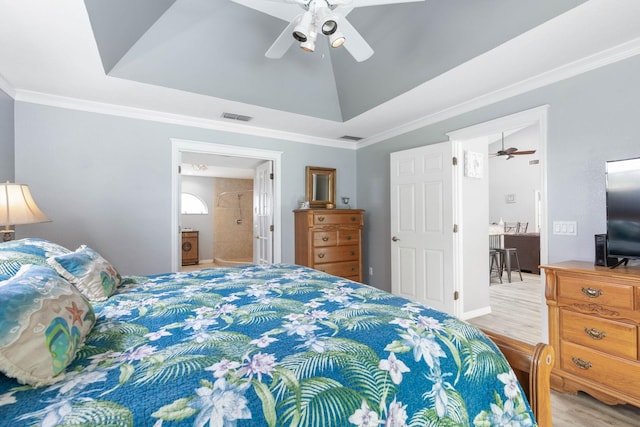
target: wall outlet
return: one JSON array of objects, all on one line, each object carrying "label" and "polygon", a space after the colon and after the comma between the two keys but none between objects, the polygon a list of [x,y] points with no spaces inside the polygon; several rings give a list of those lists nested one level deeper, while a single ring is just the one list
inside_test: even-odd
[{"label": "wall outlet", "polygon": [[369,275],[372,276],[373,276],[373,268],[371,267],[369,267]]},{"label": "wall outlet", "polygon": [[553,221],[553,235],[577,235],[577,221]]}]

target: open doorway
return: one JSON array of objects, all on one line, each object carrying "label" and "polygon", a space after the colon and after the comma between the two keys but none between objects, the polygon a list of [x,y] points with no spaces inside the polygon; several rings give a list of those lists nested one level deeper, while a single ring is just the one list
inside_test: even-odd
[{"label": "open doorway", "polygon": [[[182,271],[203,267],[212,267],[250,264],[254,262],[253,251],[253,191],[255,170],[264,160],[240,157],[231,158],[222,156],[194,153],[184,153],[181,165],[181,186],[182,204],[181,208],[182,260],[181,267]],[[203,207],[190,209],[187,203],[191,197],[201,201]]]},{"label": "open doorway", "polygon": [[[279,179],[281,167],[281,152],[201,142],[172,139],[172,267],[173,271],[180,271],[182,262],[182,217],[180,209],[180,201],[183,188],[182,169],[201,169],[200,175],[206,174],[206,170],[212,170],[218,175],[225,175],[225,178],[233,180],[244,180],[245,173],[261,171],[260,165],[269,164],[273,177],[272,193],[270,197],[271,214],[269,256],[271,262],[281,262],[281,184]],[[257,221],[253,207],[249,208],[246,203],[247,199],[254,200],[254,196],[263,197],[264,191],[255,192],[246,188],[234,189],[214,188],[213,176],[210,182],[210,205],[214,215],[216,208],[224,208],[234,221],[235,226],[251,224],[251,236],[255,233],[259,236],[263,235],[261,227],[254,228],[255,223],[263,224],[263,220]],[[213,245],[213,237],[210,238],[212,248],[209,256],[203,255],[202,259],[214,260]],[[213,225],[211,225],[211,236],[213,233]],[[260,256],[261,263],[265,260]]]},{"label": "open doorway", "polygon": [[[502,132],[526,129],[537,138],[538,146],[536,150],[538,174],[539,192],[531,191],[530,197],[531,205],[537,205],[533,210],[533,219],[518,219],[515,212],[512,222],[527,222],[531,232],[539,227],[539,251],[540,263],[547,262],[546,209],[546,155],[547,107],[543,106],[449,133],[449,137],[459,149],[458,154],[463,158],[465,150],[473,150],[473,144],[484,144],[484,146],[501,138]],[[475,288],[480,287],[489,295],[490,276],[488,254],[489,228],[490,222],[501,222],[499,217],[489,219],[486,224],[473,229],[463,226],[457,238],[463,258],[459,270],[460,279],[457,283],[459,292],[463,299],[463,312],[460,317],[471,319],[491,313],[491,307],[488,303],[486,308],[477,308],[466,310],[465,294],[469,294],[467,287],[471,284]],[[536,332],[538,340],[547,340],[547,311],[544,302],[544,286],[538,286],[531,302],[541,309],[531,323],[540,328]],[[456,220],[464,225],[466,206],[470,206],[465,189],[465,181],[471,181],[460,172],[459,177],[460,181],[458,199],[460,208]],[[518,200],[513,191],[507,191],[506,194],[498,194],[505,201]],[[482,250],[478,249],[471,253],[464,248],[475,246],[472,244],[477,241],[485,242]],[[509,162],[513,160],[486,158],[486,170],[491,174],[492,161],[504,161]],[[511,307],[511,318],[519,315],[515,307]],[[469,282],[475,277],[482,277],[481,282]],[[511,335],[519,335],[518,331],[512,330]],[[541,285],[544,285],[544,278],[541,278]],[[488,180],[486,196],[488,200]],[[523,150],[529,147],[517,147]],[[497,153],[489,148],[490,153]],[[524,161],[528,164],[528,159]]]}]

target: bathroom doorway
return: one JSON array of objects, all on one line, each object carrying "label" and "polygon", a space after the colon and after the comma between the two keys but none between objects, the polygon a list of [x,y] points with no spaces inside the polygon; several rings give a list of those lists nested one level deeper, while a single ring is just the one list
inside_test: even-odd
[{"label": "bathroom doorway", "polygon": [[[215,262],[215,258],[244,264],[249,258],[252,263],[258,258],[261,263],[276,263],[281,261],[281,184],[277,178],[281,174],[281,152],[183,140],[172,140],[172,161],[174,168],[172,183],[173,193],[173,225],[177,231],[172,239],[173,271],[181,271],[182,233],[184,228],[198,231],[199,260],[204,264]],[[180,211],[180,199],[182,192],[196,191],[209,207],[209,215],[185,217]],[[270,208],[268,216],[254,209],[254,195],[260,200],[268,200]],[[270,175],[269,191],[265,190],[266,186],[260,172],[268,164]],[[233,241],[238,241],[239,232],[242,227],[247,245],[230,246]],[[269,222],[267,239],[262,227],[255,226]],[[214,226],[216,216],[220,218],[221,223],[216,233]],[[257,254],[253,235],[260,236]],[[213,244],[218,240],[223,244],[219,247]],[[260,252],[268,251],[268,257]]]}]

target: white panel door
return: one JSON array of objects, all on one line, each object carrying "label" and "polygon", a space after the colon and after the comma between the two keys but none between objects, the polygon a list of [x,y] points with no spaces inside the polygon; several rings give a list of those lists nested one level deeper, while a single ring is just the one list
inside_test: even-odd
[{"label": "white panel door", "polygon": [[253,262],[256,264],[273,264],[273,214],[273,161],[266,161],[258,166],[255,171],[254,180],[254,241]]},{"label": "white panel door", "polygon": [[420,302],[447,313],[454,314],[453,251],[453,204],[452,145],[450,141],[391,154],[390,186],[391,202],[391,229],[392,293]]}]

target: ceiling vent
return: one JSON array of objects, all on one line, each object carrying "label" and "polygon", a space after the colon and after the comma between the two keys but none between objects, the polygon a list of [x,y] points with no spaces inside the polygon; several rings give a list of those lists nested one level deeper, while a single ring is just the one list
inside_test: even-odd
[{"label": "ceiling vent", "polygon": [[539,164],[539,160],[537,159],[535,160],[531,160],[529,161],[529,165],[535,165]]},{"label": "ceiling vent", "polygon": [[359,141],[363,139],[363,137],[352,136],[348,135],[343,135],[345,136],[341,136],[339,139],[351,141]]},{"label": "ceiling vent", "polygon": [[232,113],[224,112],[222,115],[223,118],[247,122],[253,119],[253,117],[249,116]]}]

